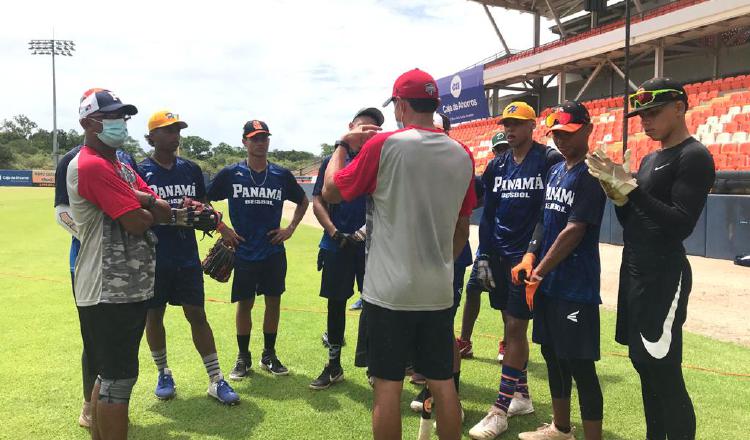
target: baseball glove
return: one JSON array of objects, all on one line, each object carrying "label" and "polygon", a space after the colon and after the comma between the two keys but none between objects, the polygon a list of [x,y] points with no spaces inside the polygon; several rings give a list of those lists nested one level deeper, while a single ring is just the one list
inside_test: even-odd
[{"label": "baseball glove", "polygon": [[220,282],[227,282],[231,275],[234,265],[234,260],[235,252],[233,248],[229,246],[220,238],[209,251],[202,263],[202,267],[205,274]]},{"label": "baseball glove", "polygon": [[188,197],[184,197],[182,208],[172,208],[172,224],[179,226],[191,227],[197,230],[203,231],[205,235],[213,236],[210,233],[215,230],[221,222],[222,216],[220,212],[214,210],[212,206],[194,200]]}]

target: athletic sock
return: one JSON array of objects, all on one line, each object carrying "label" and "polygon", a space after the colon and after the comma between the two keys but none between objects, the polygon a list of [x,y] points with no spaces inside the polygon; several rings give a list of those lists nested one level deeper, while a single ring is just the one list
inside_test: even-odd
[{"label": "athletic sock", "polygon": [[212,353],[202,358],[205,367],[208,375],[211,381],[216,377],[221,375],[221,372],[217,353]]},{"label": "athletic sock", "polygon": [[239,353],[240,357],[247,359],[250,357],[249,350],[250,335],[240,335],[236,335]]},{"label": "athletic sock", "polygon": [[277,333],[268,333],[264,332],[264,354],[271,354],[275,352],[275,345]]},{"label": "athletic sock", "polygon": [[457,394],[458,392],[459,394],[460,384],[460,371],[453,373],[453,378]]},{"label": "athletic sock", "polygon": [[507,414],[513,395],[516,390],[519,378],[523,372],[511,367],[503,365],[499,390],[497,399],[494,405]]},{"label": "athletic sock", "polygon": [[528,384],[527,367],[528,363],[527,361],[524,365],[521,376],[519,378],[518,383],[516,388],[516,392],[520,393],[524,398],[530,398],[530,394]]},{"label": "athletic sock", "polygon": [[166,368],[168,368],[167,359],[167,353],[166,347],[162,349],[155,351],[151,351],[151,354],[156,366],[160,373]]},{"label": "athletic sock", "polygon": [[341,345],[335,344],[329,344],[329,366],[340,368],[341,366],[340,362],[341,352]]}]

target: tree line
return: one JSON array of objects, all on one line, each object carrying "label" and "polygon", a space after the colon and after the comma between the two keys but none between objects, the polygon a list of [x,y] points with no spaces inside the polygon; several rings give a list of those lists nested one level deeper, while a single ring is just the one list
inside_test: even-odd
[{"label": "tree line", "polygon": [[[0,125],[0,169],[54,169],[52,154],[53,133],[40,127],[26,115],[17,115],[9,119],[4,119]],[[235,146],[222,142],[214,146],[210,141],[198,136],[192,135],[181,138],[180,155],[198,163],[205,172],[215,173],[228,164],[240,161],[247,157],[245,146]],[[321,144],[320,155],[304,151],[275,149],[269,152],[269,160],[293,171],[298,171],[313,164],[332,152],[333,148],[330,144]],[[73,128],[67,131],[58,129],[58,138],[59,154],[62,155],[84,142],[84,135]],[[141,141],[128,137],[122,149],[128,152],[138,162],[150,155],[151,147],[143,140],[146,150],[141,145]]]}]

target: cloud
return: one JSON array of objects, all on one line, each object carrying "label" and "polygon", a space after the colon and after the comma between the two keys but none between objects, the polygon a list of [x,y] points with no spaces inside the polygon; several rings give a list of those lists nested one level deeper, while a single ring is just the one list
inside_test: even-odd
[{"label": "cloud", "polygon": [[[114,5],[73,0],[65,1],[40,0],[5,4],[4,26],[0,28],[0,104],[0,119],[24,113],[45,128],[52,128],[50,57],[31,56],[27,49],[27,40],[50,38],[54,26],[56,38],[75,40],[78,48],[73,57],[57,57],[58,128],[78,128],[77,107],[81,92],[91,87],[106,87],[139,108],[139,113],[128,125],[133,138],[142,139],[149,114],[164,107],[177,112],[191,125],[184,133],[204,137],[215,145],[222,141],[239,146],[243,122],[255,118],[266,121],[274,135],[271,148],[302,149],[318,153],[320,142],[332,142],[342,133],[357,108],[380,104],[390,93],[393,81],[401,73],[417,66],[437,77],[446,76],[500,51],[500,44],[480,5],[471,2],[452,0],[418,0],[409,2],[368,0],[209,2],[186,1],[175,4],[140,0]],[[530,16],[498,9],[492,9],[510,47],[521,49],[531,45],[533,27]],[[390,109],[386,109],[386,128],[395,128]]]}]

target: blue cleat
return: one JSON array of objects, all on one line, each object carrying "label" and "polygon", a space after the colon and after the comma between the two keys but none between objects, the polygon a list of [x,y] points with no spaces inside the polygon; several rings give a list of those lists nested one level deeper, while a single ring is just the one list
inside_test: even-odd
[{"label": "blue cleat", "polygon": [[232,388],[224,379],[223,376],[219,376],[210,383],[207,392],[208,395],[216,399],[221,403],[227,405],[234,405],[238,404],[240,399],[236,392]]},{"label": "blue cleat", "polygon": [[169,368],[165,368],[162,372],[159,373],[157,384],[155,391],[156,397],[161,400],[168,400],[173,398],[176,393],[175,388],[175,384],[173,379],[171,370]]}]

